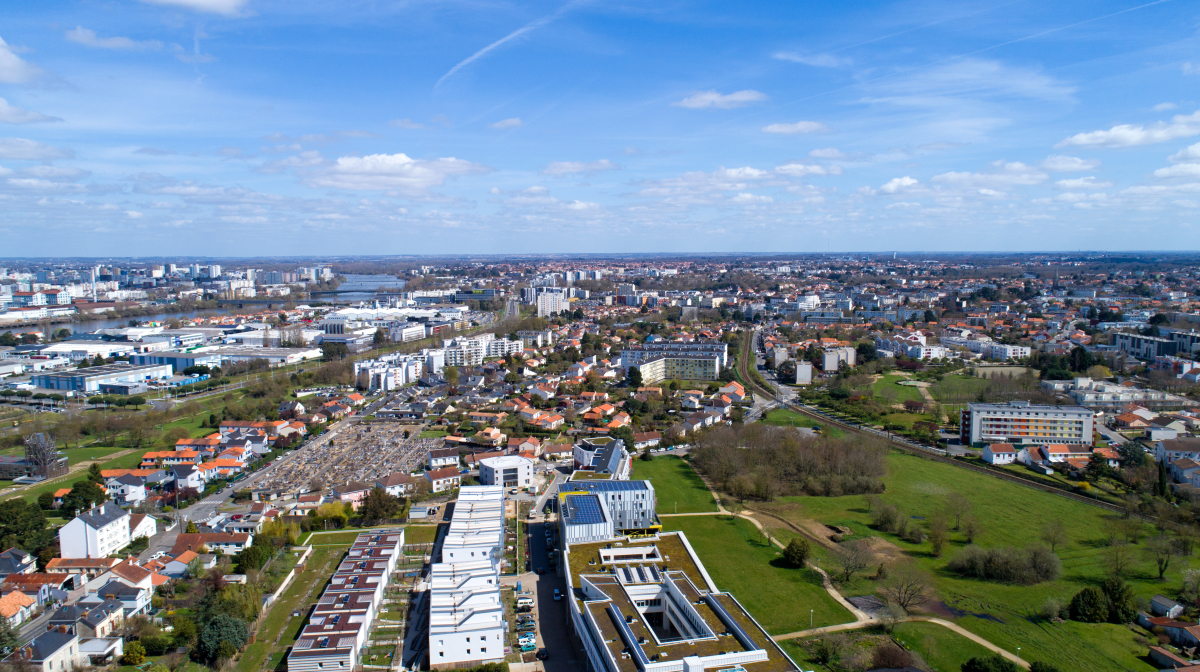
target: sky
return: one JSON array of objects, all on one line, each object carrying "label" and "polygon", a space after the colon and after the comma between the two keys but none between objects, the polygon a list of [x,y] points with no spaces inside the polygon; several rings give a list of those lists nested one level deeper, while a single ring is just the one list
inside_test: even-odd
[{"label": "sky", "polygon": [[1183,0],[783,2],[411,0],[64,0],[7,4],[0,27],[0,256],[202,256],[495,253],[1200,250],[1200,4]]}]

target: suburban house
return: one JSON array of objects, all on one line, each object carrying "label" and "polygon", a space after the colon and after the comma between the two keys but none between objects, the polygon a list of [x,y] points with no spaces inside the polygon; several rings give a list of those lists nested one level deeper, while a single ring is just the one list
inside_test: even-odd
[{"label": "suburban house", "polygon": [[1003,443],[999,444],[992,444],[984,448],[982,452],[982,456],[984,461],[990,464],[999,465],[1011,464],[1016,461],[1018,453],[1012,444]]},{"label": "suburban house", "polygon": [[0,598],[0,617],[7,619],[10,625],[15,628],[25,622],[31,617],[36,606],[37,600],[21,591],[12,591]]},{"label": "suburban house", "polygon": [[177,536],[176,541],[169,554],[174,557],[188,550],[199,552],[201,548],[207,548],[209,552],[219,551],[226,555],[235,555],[251,545],[253,540],[253,535],[246,533],[182,533]]},{"label": "suburban house", "polygon": [[1155,459],[1160,462],[1165,460],[1169,463],[1185,457],[1195,461],[1200,461],[1200,438],[1184,437],[1157,441],[1155,445]]},{"label": "suburban house", "polygon": [[433,449],[428,452],[427,465],[428,469],[433,470],[442,469],[448,467],[456,467],[459,463],[459,454],[457,449],[453,448],[446,448],[444,449]]},{"label": "suburban house", "polygon": [[398,497],[403,497],[413,493],[416,487],[414,479],[408,474],[397,472],[375,482],[375,486],[385,491],[390,495]]},{"label": "suburban house", "polygon": [[355,510],[359,508],[373,487],[366,482],[352,481],[344,484],[333,487],[333,494],[341,501],[345,503],[350,503]]},{"label": "suburban house", "polygon": [[456,467],[448,467],[446,468],[427,471],[425,474],[426,479],[430,482],[432,492],[441,492],[451,490],[459,487],[461,480],[461,475],[459,471]]}]

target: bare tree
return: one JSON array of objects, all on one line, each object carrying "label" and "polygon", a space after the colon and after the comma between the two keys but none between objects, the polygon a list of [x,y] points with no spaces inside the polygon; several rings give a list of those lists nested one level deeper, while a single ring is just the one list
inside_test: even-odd
[{"label": "bare tree", "polygon": [[1065,546],[1071,542],[1065,525],[1061,520],[1055,519],[1050,521],[1044,526],[1040,536],[1041,540],[1050,546],[1053,553],[1059,545]]},{"label": "bare tree", "polygon": [[945,503],[948,513],[954,517],[955,521],[954,530],[960,529],[962,518],[972,510],[973,506],[971,502],[965,496],[960,493],[955,492],[948,495]]},{"label": "bare tree", "polygon": [[948,524],[944,516],[939,513],[934,515],[930,523],[929,537],[932,547],[932,552],[935,557],[941,557],[946,544],[949,538]]},{"label": "bare tree", "polygon": [[1111,575],[1118,577],[1124,577],[1131,569],[1135,561],[1134,551],[1128,543],[1119,541],[1107,549],[1104,558],[1105,565]]},{"label": "bare tree", "polygon": [[971,515],[964,519],[962,528],[965,540],[969,544],[973,544],[976,538],[983,533],[983,526],[975,516]]},{"label": "bare tree", "polygon": [[863,570],[871,564],[871,553],[864,543],[856,540],[841,543],[834,550],[835,560],[842,569],[844,583],[848,582],[856,572]]},{"label": "bare tree", "polygon": [[927,601],[933,582],[933,578],[931,574],[915,564],[908,563],[893,567],[882,584],[881,590],[885,597],[892,603],[896,604],[907,612],[913,607]]},{"label": "bare tree", "polygon": [[1145,549],[1146,555],[1156,563],[1159,580],[1163,580],[1165,573],[1169,567],[1172,559],[1180,554],[1180,545],[1176,541],[1169,538],[1163,533],[1148,540]]}]

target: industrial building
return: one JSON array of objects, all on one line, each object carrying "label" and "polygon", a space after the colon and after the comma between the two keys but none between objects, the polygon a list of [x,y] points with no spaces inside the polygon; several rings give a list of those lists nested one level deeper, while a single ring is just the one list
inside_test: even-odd
[{"label": "industrial building", "polygon": [[136,354],[131,357],[131,362],[136,365],[170,365],[176,374],[181,373],[186,369],[193,366],[219,367],[221,363],[220,355],[212,351],[179,352],[169,351],[161,351],[152,353]]},{"label": "industrial building", "polygon": [[31,377],[31,383],[38,388],[58,390],[67,390],[85,393],[95,393],[100,391],[103,384],[134,383],[171,378],[173,374],[172,366],[168,364],[133,365],[123,362],[66,371],[38,373]]},{"label": "industrial building", "polygon": [[429,667],[434,670],[475,667],[487,663],[501,663],[505,656],[505,612],[500,593],[500,565],[503,557],[504,527],[504,489],[498,486],[468,486],[460,489],[448,532],[444,538],[440,561],[431,565],[430,574],[428,636]]},{"label": "industrial building", "polygon": [[1013,401],[1006,404],[984,404],[970,403],[961,413],[961,441],[974,447],[998,443],[1008,443],[1017,446],[1028,444],[1076,444],[1091,445],[1094,440],[1095,422],[1093,410],[1077,406],[1062,406],[1036,405],[1021,401]]}]

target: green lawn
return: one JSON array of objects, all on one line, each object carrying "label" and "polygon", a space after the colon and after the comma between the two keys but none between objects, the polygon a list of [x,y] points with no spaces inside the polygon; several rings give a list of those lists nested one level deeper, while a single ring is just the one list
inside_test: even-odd
[{"label": "green lawn", "polygon": [[888,414],[882,418],[882,423],[887,424],[902,425],[910,430],[914,422],[927,422],[932,419],[928,416],[923,414],[905,413],[896,412]]},{"label": "green lawn", "polygon": [[663,519],[665,529],[683,531],[719,589],[731,593],[770,634],[781,634],[807,629],[810,622],[809,610],[813,610],[812,623],[816,627],[853,621],[853,617],[823,589],[818,575],[809,570],[784,567],[777,547],[764,545],[757,529],[749,521],[722,516],[695,516]]},{"label": "green lawn", "polygon": [[418,438],[441,438],[447,436],[448,432],[441,430],[423,430],[418,436]]},{"label": "green lawn", "polygon": [[111,447],[84,447],[80,448],[73,448],[60,451],[68,456],[70,465],[75,465],[81,462],[88,462],[96,460],[100,460],[112,454],[125,450],[125,448]]},{"label": "green lawn", "polygon": [[954,375],[945,375],[941,381],[934,382],[929,389],[931,396],[936,400],[942,403],[952,403],[963,404],[970,402],[977,401],[978,394],[988,387],[990,383],[987,379],[970,376]]},{"label": "green lawn", "polygon": [[418,544],[433,543],[436,537],[438,526],[434,525],[410,525],[405,528],[405,544]]},{"label": "green lawn", "polygon": [[[932,570],[939,600],[970,613],[954,620],[962,626],[1013,652],[1020,645],[1024,659],[1052,662],[1063,669],[1152,669],[1141,657],[1147,652],[1133,642],[1135,633],[1119,625],[1042,622],[1033,616],[1049,597],[1067,600],[1084,587],[1099,584],[1105,577],[1105,525],[1115,514],[1078,502],[916,456],[896,452],[889,455],[889,470],[883,500],[898,506],[913,524],[921,524],[944,506],[946,496],[954,491],[965,495],[973,504],[973,513],[985,529],[975,543],[982,546],[1024,546],[1037,541],[1041,528],[1055,518],[1066,523],[1071,543],[1056,550],[1064,566],[1062,579],[1033,586],[1019,586],[958,578],[946,569],[946,564],[965,544],[960,534],[954,532],[943,558],[933,558],[929,542],[917,546],[871,529],[865,497],[789,497],[761,507],[789,519],[813,519],[823,523],[848,526],[856,536],[880,536],[895,544],[912,560]],[[1137,559],[1130,581],[1138,596],[1148,599],[1157,593],[1172,594],[1178,590],[1183,569],[1200,566],[1194,558],[1176,559],[1161,584],[1138,546]],[[843,591],[849,596],[874,593],[874,584],[861,575]]]},{"label": "green lawn", "polygon": [[[963,663],[974,657],[991,655],[990,651],[943,626],[922,622],[906,622],[898,625],[890,636],[905,648],[921,656],[931,672],[959,672]],[[861,650],[868,653],[890,638],[877,627],[843,632],[839,635],[845,638],[851,651]],[[786,640],[781,643],[786,653],[804,669],[824,669],[822,665],[809,656],[805,646],[822,637],[816,636],[795,640]]]},{"label": "green lawn", "polygon": [[809,416],[785,409],[777,408],[768,412],[763,422],[770,425],[804,427],[821,427],[821,432],[832,438],[844,438],[845,434],[843,430],[831,425],[827,422],[819,421]]},{"label": "green lawn", "polygon": [[883,376],[872,385],[876,399],[880,400],[884,397],[890,397],[892,403],[903,403],[907,401],[915,401],[924,403],[924,398],[917,387],[901,385],[897,383],[901,381],[908,381],[909,377],[892,374]]},{"label": "green lawn", "polygon": [[636,458],[633,463],[633,480],[650,480],[655,490],[659,513],[681,513],[714,512],[719,510],[710,492],[696,473],[683,459],[672,455],[659,454],[649,462]]}]

